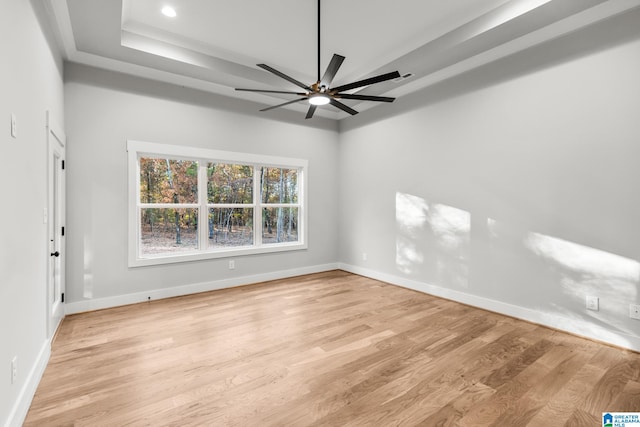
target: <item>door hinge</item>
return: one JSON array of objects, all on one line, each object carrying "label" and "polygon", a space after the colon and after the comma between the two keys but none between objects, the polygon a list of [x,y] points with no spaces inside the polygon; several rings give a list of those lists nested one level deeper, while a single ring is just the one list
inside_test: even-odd
[{"label": "door hinge", "polygon": [[61,293],[61,302],[64,303],[65,299],[65,293]]},{"label": "door hinge", "polygon": [[64,236],[65,236],[65,227],[63,227],[65,226],[61,227],[61,235]]},{"label": "door hinge", "polygon": [[62,160],[61,167],[62,165],[62,170],[65,170],[65,160]]}]

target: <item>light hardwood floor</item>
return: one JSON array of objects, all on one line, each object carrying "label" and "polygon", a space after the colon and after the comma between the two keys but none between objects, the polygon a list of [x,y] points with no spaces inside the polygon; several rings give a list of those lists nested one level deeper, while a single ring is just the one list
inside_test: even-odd
[{"label": "light hardwood floor", "polygon": [[600,426],[602,411],[640,411],[640,355],[535,325],[340,271],[331,272],[75,315],[65,318],[53,347],[51,358],[26,419],[26,426],[72,425],[229,426],[387,426],[396,425],[453,426]]}]

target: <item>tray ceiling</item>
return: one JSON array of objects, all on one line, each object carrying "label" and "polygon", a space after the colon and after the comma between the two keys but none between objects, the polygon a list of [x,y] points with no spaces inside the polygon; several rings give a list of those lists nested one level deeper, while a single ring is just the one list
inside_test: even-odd
[{"label": "tray ceiling", "polygon": [[[294,89],[290,84],[256,67],[256,63],[265,63],[304,82],[313,83],[316,78],[316,0],[124,0],[120,1],[88,0],[49,0],[44,6],[57,33],[67,60],[122,72],[256,102],[266,106],[282,103],[287,97],[234,91],[235,87]],[[640,0],[381,0],[322,0],[321,69],[326,67],[334,52],[347,57],[334,82],[340,84],[395,70],[411,77],[362,89],[361,93],[400,97],[479,66],[639,6]],[[350,106],[362,112],[370,108],[393,108],[393,104],[380,105],[372,102],[349,102]],[[339,120],[348,116],[329,107],[322,107],[317,114]],[[175,18],[165,17],[160,10],[166,5],[174,6],[177,14]],[[290,109],[306,111],[306,105],[292,105]]]}]

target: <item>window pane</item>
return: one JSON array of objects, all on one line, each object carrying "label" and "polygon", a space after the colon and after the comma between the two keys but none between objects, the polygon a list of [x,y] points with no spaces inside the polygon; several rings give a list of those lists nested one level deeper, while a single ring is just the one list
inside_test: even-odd
[{"label": "window pane", "polygon": [[153,208],[144,208],[141,213],[141,255],[169,254],[186,252],[196,250],[198,245],[197,240],[197,229],[198,225],[197,216],[197,209],[179,209],[167,208],[163,209]]},{"label": "window pane", "polygon": [[209,246],[215,248],[226,247],[249,246],[253,244],[253,208],[210,208],[208,218],[208,227]]},{"label": "window pane", "polygon": [[264,208],[262,216],[263,223],[262,240],[265,244],[271,243],[298,242],[298,208]]},{"label": "window pane", "polygon": [[253,167],[246,165],[209,163],[207,168],[208,180],[207,190],[209,203],[225,203],[234,204],[253,203]]},{"label": "window pane", "polygon": [[198,163],[194,161],[148,158],[140,158],[140,203],[197,203],[197,196],[198,192],[197,181]]},{"label": "window pane", "polygon": [[297,169],[270,168],[262,167],[262,195],[261,197],[262,203],[298,203],[298,173]]}]

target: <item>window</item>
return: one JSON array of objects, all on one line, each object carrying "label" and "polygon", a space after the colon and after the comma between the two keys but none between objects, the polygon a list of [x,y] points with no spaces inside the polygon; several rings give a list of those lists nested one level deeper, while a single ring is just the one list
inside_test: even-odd
[{"label": "window", "polygon": [[304,180],[307,164],[305,160],[208,150],[134,141],[128,141],[129,169],[129,266],[139,266],[306,248],[305,231]]},{"label": "window", "polygon": [[241,164],[209,163],[207,169],[208,233],[210,247],[218,248],[250,246],[254,243],[253,233],[254,235],[253,221],[255,206],[253,195],[253,186],[254,166]]},{"label": "window", "polygon": [[261,190],[263,227],[262,232],[262,243],[276,243],[297,241],[298,237],[297,228],[298,207],[297,178],[297,169],[271,168],[263,167],[261,171]]},{"label": "window", "polygon": [[197,235],[198,211],[198,185],[197,181],[198,161],[166,159],[168,158],[139,158],[139,194],[138,198],[140,214],[140,256],[146,256],[166,253],[185,252],[193,251],[198,248]]}]

